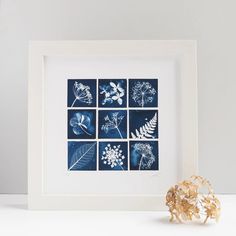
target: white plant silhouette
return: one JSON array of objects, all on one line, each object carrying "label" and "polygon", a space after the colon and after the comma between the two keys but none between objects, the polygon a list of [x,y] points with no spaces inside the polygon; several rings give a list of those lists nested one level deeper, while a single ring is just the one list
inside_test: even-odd
[{"label": "white plant silhouette", "polygon": [[101,130],[104,130],[105,133],[107,133],[111,130],[116,129],[119,134],[119,135],[122,139],[123,137],[120,131],[119,126],[121,123],[124,117],[125,116],[118,116],[119,114],[119,112],[114,112],[110,115],[112,116],[110,118],[109,115],[108,115],[104,117],[105,122],[106,123],[102,125]]},{"label": "white plant silhouette", "polygon": [[153,148],[150,144],[146,143],[135,143],[133,146],[133,147],[136,152],[140,157],[138,166],[139,170],[150,169],[152,165],[155,161],[155,157],[152,151],[153,149]]},{"label": "white plant silhouette", "polygon": [[90,91],[90,86],[87,86],[81,83],[78,83],[76,80],[73,87],[73,91],[75,98],[71,106],[72,108],[77,100],[83,103],[89,104],[88,105],[92,103],[92,99],[93,99],[92,95]]},{"label": "white plant silhouette", "polygon": [[90,117],[79,112],[78,112],[74,114],[74,115],[70,120],[70,126],[71,126],[74,133],[74,134],[79,135],[85,133],[91,136],[92,134],[88,131],[91,124],[91,120]]},{"label": "white plant silhouette", "polygon": [[120,105],[122,105],[123,101],[123,98],[121,98],[125,95],[125,91],[124,88],[122,88],[120,83],[118,82],[116,85],[114,82],[110,82],[109,85],[103,85],[99,86],[100,90],[101,90],[100,94],[104,94],[104,99],[102,101],[102,105],[105,105],[107,103],[112,104],[110,103],[116,102]]},{"label": "white plant silhouette", "polygon": [[156,91],[149,82],[141,82],[139,81],[135,83],[133,88],[132,89],[131,97],[139,106],[144,107],[145,104],[150,103],[153,101],[154,96],[156,93]]},{"label": "white plant silhouette", "polygon": [[126,158],[125,157],[122,153],[123,152],[120,148],[120,145],[115,145],[111,146],[111,144],[107,144],[104,151],[103,151],[101,159],[103,162],[103,164],[108,165],[113,169],[114,167],[118,166],[123,170],[124,170],[123,166],[124,162],[122,161]]},{"label": "white plant silhouette", "polygon": [[139,129],[135,129],[135,135],[132,131],[131,133],[131,136],[133,139],[137,139],[154,138],[155,128],[156,130],[157,124],[157,114],[156,112],[152,119],[144,124],[143,126],[139,127]]}]

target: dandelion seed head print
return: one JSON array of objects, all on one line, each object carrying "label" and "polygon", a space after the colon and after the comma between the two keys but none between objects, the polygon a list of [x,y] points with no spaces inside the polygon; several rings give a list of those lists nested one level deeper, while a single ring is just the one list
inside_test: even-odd
[{"label": "dandelion seed head print", "polygon": [[129,105],[132,107],[153,107],[157,106],[157,81],[152,79],[150,80],[130,80],[129,83]]}]

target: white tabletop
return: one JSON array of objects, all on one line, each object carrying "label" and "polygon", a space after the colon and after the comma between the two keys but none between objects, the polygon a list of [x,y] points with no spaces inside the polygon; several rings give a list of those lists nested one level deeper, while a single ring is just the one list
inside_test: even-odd
[{"label": "white tabletop", "polygon": [[85,235],[103,236],[108,235],[112,236],[116,235],[133,236],[140,235],[144,236],[155,235],[167,235],[182,236],[205,235],[209,236],[214,235],[236,235],[236,195],[222,195],[218,196],[221,201],[222,207],[222,215],[218,224],[211,220],[205,225],[197,223],[186,224],[170,223],[168,219],[168,212],[111,212],[77,211],[31,211],[27,210],[27,195],[0,195],[0,236],[17,235],[30,235],[34,236],[41,235],[50,235],[54,236],[63,235],[69,236],[72,235],[87,236]]}]

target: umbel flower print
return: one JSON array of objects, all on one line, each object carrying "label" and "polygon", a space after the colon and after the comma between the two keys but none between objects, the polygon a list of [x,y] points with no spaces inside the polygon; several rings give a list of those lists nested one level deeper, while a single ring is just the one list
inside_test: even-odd
[{"label": "umbel flower print", "polygon": [[139,106],[143,107],[146,105],[144,104],[151,103],[153,100],[154,96],[156,93],[156,91],[149,82],[141,82],[139,81],[135,83],[133,88],[132,89],[131,97]]},{"label": "umbel flower print", "polygon": [[100,85],[99,87],[101,91],[100,90],[100,94],[104,95],[104,99],[102,101],[102,105],[115,103],[116,102],[120,105],[122,105],[123,101],[123,96],[125,95],[125,91],[124,88],[121,87],[121,83],[119,82],[117,82],[117,84],[113,82],[110,82],[109,85]]},{"label": "umbel flower print", "polygon": [[116,129],[119,134],[120,138],[124,138],[123,137],[120,131],[119,127],[124,117],[125,116],[121,115],[119,117],[119,112],[113,112],[109,118],[109,115],[105,116],[104,118],[105,124],[102,125],[101,130],[102,130],[106,133],[107,133],[112,130],[115,129]]},{"label": "umbel flower print", "polygon": [[70,120],[70,126],[73,127],[73,133],[77,135],[84,134],[84,133],[90,136],[92,135],[91,131],[91,120],[89,116],[81,113],[82,112],[76,112],[72,118]]},{"label": "umbel flower print", "polygon": [[77,100],[81,102],[82,103],[88,104],[88,105],[92,103],[92,99],[93,99],[92,95],[90,91],[90,86],[87,86],[82,83],[78,83],[76,80],[73,86],[73,91],[75,98],[71,106],[72,108]]},{"label": "umbel flower print", "polygon": [[118,166],[120,167],[120,169],[124,170],[123,166],[124,162],[122,161],[126,158],[125,157],[122,152],[123,152],[120,147],[120,145],[115,145],[111,146],[111,144],[107,144],[104,151],[103,151],[101,159],[105,165],[109,165],[112,169]]},{"label": "umbel flower print", "polygon": [[150,144],[146,143],[135,143],[133,146],[133,147],[135,151],[139,156],[140,157],[138,167],[139,170],[144,170],[151,169],[152,164],[155,162],[155,157],[152,151],[153,147]]}]

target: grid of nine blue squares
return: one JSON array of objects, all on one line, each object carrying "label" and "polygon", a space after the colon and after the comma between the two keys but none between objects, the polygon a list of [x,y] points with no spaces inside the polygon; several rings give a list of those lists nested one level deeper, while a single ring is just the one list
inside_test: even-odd
[{"label": "grid of nine blue squares", "polygon": [[[130,167],[130,141],[155,141],[157,148],[157,155],[156,159],[157,163],[157,168],[153,170],[159,170],[159,131],[159,120],[157,126],[157,132],[158,136],[156,138],[148,139],[134,139],[130,138],[130,123],[129,119],[130,111],[140,111],[149,110],[156,111],[159,117],[158,95],[159,91],[158,84],[158,78],[114,78],[110,79],[106,78],[97,78],[85,79],[79,78],[77,79],[68,79],[71,80],[76,81],[96,80],[96,106],[92,107],[89,106],[85,107],[75,106],[77,107],[71,107],[67,105],[68,110],[74,110],[78,111],[83,110],[95,110],[96,114],[96,122],[95,126],[96,132],[96,137],[90,140],[81,138],[77,139],[77,138],[74,139],[67,137],[68,142],[80,142],[91,141],[96,142],[96,171],[99,171],[99,158],[101,158],[99,155],[99,149],[100,147],[99,142],[127,142],[127,171],[133,170]],[[105,111],[107,110],[111,111],[116,111],[118,110],[122,111],[126,111],[127,117],[126,121],[127,123],[127,134],[126,138],[98,138],[99,132],[99,128],[101,128],[99,125],[99,111]],[[99,80],[104,80],[109,82],[111,80],[125,80],[126,82],[125,94],[126,98],[126,107],[105,107],[99,106]],[[140,80],[145,81],[152,80],[156,80],[156,94],[157,104],[156,106],[140,107],[130,107],[130,87],[129,89],[130,84],[129,81],[132,80],[138,81]],[[67,92],[68,94],[68,87]]]}]

